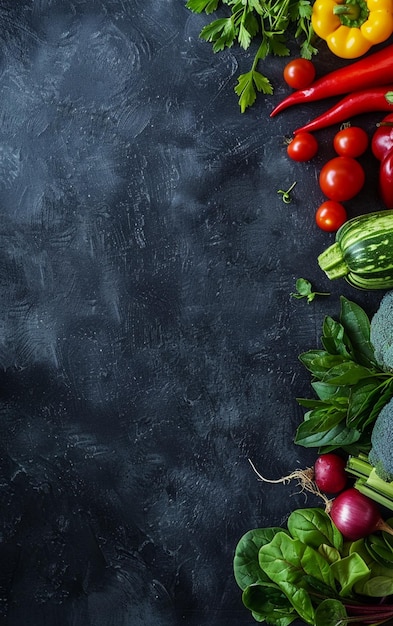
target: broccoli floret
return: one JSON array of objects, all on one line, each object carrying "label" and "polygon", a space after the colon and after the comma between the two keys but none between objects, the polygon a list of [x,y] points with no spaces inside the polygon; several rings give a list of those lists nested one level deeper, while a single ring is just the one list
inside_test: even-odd
[{"label": "broccoli floret", "polygon": [[388,482],[393,481],[393,397],[381,410],[374,424],[371,436],[371,441],[372,447],[369,453],[369,461],[375,468],[377,475],[382,479]]},{"label": "broccoli floret", "polygon": [[381,301],[378,309],[371,319],[370,326],[370,340],[374,348],[375,360],[383,370],[393,371],[393,289],[384,295]]}]

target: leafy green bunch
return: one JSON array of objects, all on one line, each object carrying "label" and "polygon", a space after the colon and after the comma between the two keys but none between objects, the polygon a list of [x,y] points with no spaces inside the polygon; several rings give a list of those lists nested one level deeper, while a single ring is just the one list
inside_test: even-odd
[{"label": "leafy green bunch", "polygon": [[331,316],[326,316],[323,323],[321,340],[322,348],[308,351],[300,355],[299,359],[312,375],[311,385],[316,395],[316,398],[297,398],[298,403],[307,409],[303,421],[298,427],[295,438],[295,443],[306,447],[316,447],[321,452],[327,452],[340,448],[351,454],[369,451],[371,431],[379,412],[393,396],[393,373],[382,370],[376,362],[373,345],[370,340],[370,321],[365,311],[358,305],[342,296],[339,320],[334,320]]},{"label": "leafy green bunch", "polygon": [[[381,623],[381,617],[393,616],[393,607],[384,603],[383,597],[393,594],[393,554],[389,537],[385,532],[354,542],[345,542],[326,512],[318,508],[293,510],[287,521],[287,528],[274,527],[255,529],[247,532],[240,540],[236,548],[233,565],[235,579],[242,592],[243,603],[252,613],[255,620],[277,626],[287,626],[300,617],[306,624],[316,626],[335,626],[358,621],[362,623]],[[378,550],[383,551],[384,561],[379,557]]]},{"label": "leafy green bunch", "polygon": [[258,62],[271,54],[281,56],[288,56],[290,52],[287,43],[290,34],[297,39],[301,38],[300,53],[302,57],[310,59],[312,55],[317,53],[317,49],[312,45],[313,30],[311,24],[312,6],[310,0],[188,0],[185,6],[194,12],[210,14],[224,5],[230,6],[230,16],[218,18],[209,23],[201,30],[200,37],[213,44],[213,51],[218,52],[237,44],[244,49],[248,49],[252,41],[258,39],[259,45],[250,70],[238,77],[238,82],[234,89],[239,98],[239,104],[242,114],[249,107],[254,104],[258,92],[273,94],[273,88],[269,79],[257,70]]}]

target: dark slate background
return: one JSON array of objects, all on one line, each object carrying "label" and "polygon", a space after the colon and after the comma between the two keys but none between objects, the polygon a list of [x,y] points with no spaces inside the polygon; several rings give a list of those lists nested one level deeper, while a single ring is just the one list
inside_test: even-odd
[{"label": "dark slate background", "polygon": [[[324,110],[326,103],[303,106],[270,120],[269,111],[288,92],[280,76],[286,60],[273,58],[262,68],[272,80],[276,92],[241,116],[233,89],[238,73],[248,70],[254,51],[230,50],[217,55],[197,36],[209,17],[190,14],[183,0],[3,0],[0,9],[0,221],[1,313],[0,320],[1,464],[0,613],[2,625],[23,626],[250,626],[255,623],[243,605],[231,571],[234,548],[242,534],[253,527],[284,524],[291,509],[309,504],[294,488],[260,484],[247,461],[274,479],[313,461],[314,453],[293,446],[293,434],[303,415],[294,398],[310,393],[309,378],[297,359],[300,352],[317,346],[324,314],[337,315],[341,293],[373,312],[382,294],[356,292],[342,280],[332,285],[317,267],[316,257],[335,237],[316,228],[313,213],[322,199],[317,182],[318,170],[332,153],[332,130],[320,132],[321,152],[311,164],[295,164],[286,157],[284,140],[299,123]],[[351,215],[377,207],[375,162],[367,155],[367,189],[348,208]],[[332,294],[311,304],[291,298],[297,276],[307,277],[318,289]],[[332,69],[332,57],[322,48],[316,63],[320,74]],[[296,182],[291,204],[285,205],[277,192]],[[370,116],[362,120],[370,129],[376,120]]]}]

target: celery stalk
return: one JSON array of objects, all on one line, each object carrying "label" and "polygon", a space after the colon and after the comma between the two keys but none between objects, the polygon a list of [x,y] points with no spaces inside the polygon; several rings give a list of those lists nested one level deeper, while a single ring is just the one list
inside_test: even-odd
[{"label": "celery stalk", "polygon": [[393,483],[384,481],[376,474],[376,470],[368,461],[366,455],[360,455],[357,457],[349,457],[346,467],[346,471],[356,477],[354,487],[364,494],[388,509],[393,510]]}]

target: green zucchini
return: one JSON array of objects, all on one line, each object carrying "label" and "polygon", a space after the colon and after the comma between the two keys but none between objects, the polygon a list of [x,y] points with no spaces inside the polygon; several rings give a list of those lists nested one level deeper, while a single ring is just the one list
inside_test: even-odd
[{"label": "green zucchini", "polygon": [[335,242],[319,255],[318,260],[319,266],[331,280],[343,277],[350,284],[359,289],[393,289],[393,210],[384,210],[363,215],[350,219],[341,226],[336,234]]}]

